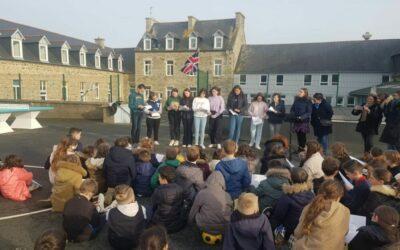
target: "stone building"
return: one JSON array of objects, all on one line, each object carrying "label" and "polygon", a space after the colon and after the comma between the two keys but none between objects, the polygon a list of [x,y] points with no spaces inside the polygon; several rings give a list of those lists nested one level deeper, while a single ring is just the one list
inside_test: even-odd
[{"label": "stone building", "polygon": [[200,57],[199,68],[201,72],[205,72],[208,76],[208,86],[220,86],[223,90],[223,94],[226,95],[232,86],[234,73],[241,47],[245,42],[245,37],[244,26],[245,18],[242,13],[237,13],[234,19],[209,20],[197,20],[195,17],[189,16],[186,22],[159,22],[152,18],[146,18],[146,30],[142,38],[137,45],[135,52],[135,79],[136,83],[142,83],[146,85],[149,90],[159,93],[160,97],[162,98],[169,94],[171,89],[175,87],[181,91],[185,88],[191,88],[193,93],[197,93],[197,85],[198,79],[197,75],[186,75],[180,71],[185,62],[196,50],[200,50]]}]

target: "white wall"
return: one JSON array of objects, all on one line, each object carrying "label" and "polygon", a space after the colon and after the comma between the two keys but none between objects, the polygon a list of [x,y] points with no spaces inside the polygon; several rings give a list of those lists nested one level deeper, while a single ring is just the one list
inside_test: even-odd
[{"label": "white wall", "polygon": [[[349,92],[360,89],[376,85],[382,83],[382,75],[390,75],[386,73],[339,73],[339,87],[332,84],[332,75],[338,73],[307,73],[301,74],[295,73],[297,74],[283,74],[283,85],[276,85],[276,76],[279,74],[267,74],[269,82],[268,93],[272,94],[276,92],[286,96],[285,101],[287,105],[291,105],[298,90],[302,87],[308,88],[310,95],[312,95],[317,92],[323,93],[325,97],[332,97],[332,104],[336,104],[336,97],[337,87],[339,88],[338,96],[344,98],[344,106],[346,106]],[[240,85],[246,95],[247,93],[249,99],[251,94],[255,94],[259,92],[265,93],[267,89],[267,86],[260,86],[261,74],[246,74],[246,84]],[[311,74],[312,76],[311,85],[304,86],[304,75]],[[326,74],[328,75],[328,85],[320,85],[321,75]],[[240,80],[240,74],[234,74],[234,85],[239,84]]]}]

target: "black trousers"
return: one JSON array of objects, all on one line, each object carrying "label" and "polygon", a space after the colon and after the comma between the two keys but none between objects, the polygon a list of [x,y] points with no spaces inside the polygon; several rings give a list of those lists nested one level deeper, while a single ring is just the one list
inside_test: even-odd
[{"label": "black trousers", "polygon": [[369,133],[361,133],[364,144],[364,152],[370,152],[370,151],[373,146],[373,139],[374,135]]},{"label": "black trousers", "polygon": [[182,144],[185,145],[192,145],[193,143],[193,118],[194,120],[193,116],[189,116],[187,117],[182,117],[183,131],[183,140]]},{"label": "black trousers", "polygon": [[168,111],[168,115],[170,134],[170,139],[173,140],[179,140],[180,138],[180,112],[178,111]]},{"label": "black trousers", "polygon": [[132,125],[131,130],[131,135],[132,143],[139,143],[141,131],[141,126],[143,114],[143,112],[132,112],[131,110],[131,121]]},{"label": "black trousers", "polygon": [[304,149],[306,145],[307,140],[306,133],[300,132],[295,133],[297,134],[298,146],[302,149]]},{"label": "black trousers", "polygon": [[220,144],[222,139],[221,140],[222,136],[222,115],[219,116],[215,118],[211,118],[210,116],[209,123],[209,133],[211,144]]},{"label": "black trousers", "polygon": [[154,133],[154,141],[158,141],[159,137],[159,133],[158,133],[160,125],[160,120],[162,119],[154,119],[148,118],[146,119],[147,131],[147,137],[150,138],[151,138],[153,133]]}]

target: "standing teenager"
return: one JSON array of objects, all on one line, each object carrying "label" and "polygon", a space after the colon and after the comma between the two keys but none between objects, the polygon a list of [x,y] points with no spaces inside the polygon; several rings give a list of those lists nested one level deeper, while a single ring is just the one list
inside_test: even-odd
[{"label": "standing teenager", "polygon": [[211,96],[209,97],[210,105],[210,109],[211,115],[209,119],[209,134],[211,143],[210,143],[209,147],[211,148],[215,146],[219,149],[221,149],[221,145],[222,139],[221,140],[222,128],[222,121],[223,115],[222,115],[225,110],[225,102],[222,96],[221,95],[221,89],[218,87],[213,87],[210,92]]},{"label": "standing teenager", "polygon": [[310,131],[309,125],[312,111],[312,104],[309,98],[308,92],[308,88],[301,88],[298,93],[292,106],[290,112],[294,119],[295,119],[294,123],[293,130],[297,135],[298,145],[298,152],[304,151],[307,139],[306,136]]},{"label": "standing teenager", "polygon": [[185,88],[187,89],[184,89],[182,98],[180,101],[180,108],[181,116],[183,127],[183,147],[190,147],[193,143],[193,120],[194,118],[192,106],[193,106],[193,98],[189,88]]},{"label": "standing teenager", "polygon": [[154,143],[155,145],[159,145],[159,132],[158,134],[160,123],[162,110],[160,100],[158,99],[158,95],[154,92],[150,92],[149,98],[147,102],[147,104],[152,107],[150,108],[146,111],[147,115],[146,123],[147,127],[147,137],[150,138],[152,137],[152,134],[154,134]]},{"label": "standing teenager", "polygon": [[171,94],[168,98],[165,105],[165,109],[168,113],[168,117],[170,134],[170,138],[171,140],[169,144],[171,146],[179,146],[180,130],[180,115],[179,106],[181,98],[180,97],[178,93],[178,89],[177,88],[173,88],[171,92]]},{"label": "standing teenager", "polygon": [[207,117],[210,113],[210,103],[206,95],[207,93],[206,89],[201,89],[199,92],[198,96],[193,100],[194,122],[195,126],[195,145],[199,145],[200,147],[204,149],[205,148],[204,143],[205,129],[207,121]]},{"label": "standing teenager", "polygon": [[140,136],[142,119],[143,115],[144,103],[144,97],[143,95],[145,91],[145,85],[143,84],[139,84],[136,89],[137,90],[132,89],[130,92],[129,101],[129,106],[131,114],[131,120],[132,124],[131,131],[131,137],[132,141],[134,144],[139,142]]},{"label": "standing teenager", "polygon": [[229,112],[230,117],[229,138],[237,143],[238,143],[240,138],[241,128],[243,120],[243,116],[245,112],[248,105],[246,96],[244,94],[240,86],[236,85],[232,90],[228,97],[227,106],[227,108]]},{"label": "standing teenager", "polygon": [[314,134],[317,138],[318,142],[323,146],[324,153],[327,153],[328,147],[328,138],[332,131],[332,121],[331,121],[333,114],[333,110],[331,106],[325,99],[322,93],[315,93],[313,96],[313,105],[311,117],[311,123],[314,130]]},{"label": "standing teenager", "polygon": [[285,109],[285,102],[281,99],[281,95],[278,93],[274,93],[272,97],[272,101],[270,104],[270,108],[267,112],[269,124],[270,137],[274,137],[276,135],[280,133],[281,127],[284,119],[286,110]]},{"label": "standing teenager", "polygon": [[254,144],[256,148],[256,149],[261,150],[260,145],[264,120],[266,117],[266,111],[268,110],[268,106],[262,93],[258,93],[253,100],[249,108],[249,113],[251,117],[251,140],[249,145],[251,148]]}]

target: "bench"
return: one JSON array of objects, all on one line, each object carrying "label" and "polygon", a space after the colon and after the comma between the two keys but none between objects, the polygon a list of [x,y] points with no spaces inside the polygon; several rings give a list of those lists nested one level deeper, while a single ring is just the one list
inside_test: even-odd
[{"label": "bench", "polygon": [[[0,104],[0,134],[5,133],[13,132],[13,129],[33,129],[42,128],[41,124],[37,121],[36,117],[38,116],[41,111],[46,111],[55,109],[52,107],[30,107],[29,105],[21,104]],[[9,126],[6,121],[12,115],[10,114],[14,114],[16,118],[13,123]]]}]

